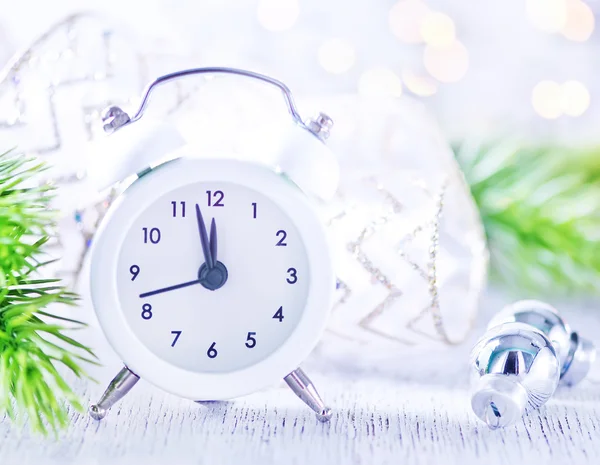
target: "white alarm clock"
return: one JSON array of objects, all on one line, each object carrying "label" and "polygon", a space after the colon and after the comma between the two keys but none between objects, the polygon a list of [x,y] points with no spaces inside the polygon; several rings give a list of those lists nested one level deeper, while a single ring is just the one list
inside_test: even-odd
[{"label": "white alarm clock", "polygon": [[[231,399],[271,386],[283,379],[323,422],[330,418],[331,410],[326,407],[308,376],[298,366],[316,345],[325,325],[335,289],[335,279],[325,232],[309,197],[327,199],[335,193],[340,172],[334,155],[323,143],[333,122],[323,114],[305,123],[299,116],[287,86],[274,79],[247,71],[228,68],[202,68],[178,72],[159,78],[147,87],[136,115],[131,118],[118,107],[111,107],[104,118],[106,132],[112,132],[99,151],[98,163],[89,172],[103,189],[137,173],[137,179],[115,200],[96,233],[91,254],[91,292],[94,308],[106,337],[125,365],[89,413],[96,419],[100,418],[142,378],[166,391],[195,401]],[[228,73],[259,79],[281,89],[294,122],[277,157],[277,169],[215,154],[199,157],[178,156],[185,143],[174,127],[163,123],[134,123],[142,117],[152,91],[157,85],[183,76],[209,73]],[[193,146],[182,151],[194,154]]]}]

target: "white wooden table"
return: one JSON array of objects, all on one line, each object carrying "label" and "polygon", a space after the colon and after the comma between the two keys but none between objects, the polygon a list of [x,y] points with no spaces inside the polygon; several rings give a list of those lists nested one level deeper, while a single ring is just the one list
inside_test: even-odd
[{"label": "white wooden table", "polygon": [[[72,412],[70,428],[55,439],[41,439],[13,426],[5,419],[0,421],[0,465],[101,464],[261,464],[425,464],[567,464],[600,463],[600,377],[595,368],[591,378],[574,390],[562,390],[540,411],[526,417],[516,425],[500,431],[490,431],[470,413],[467,377],[465,367],[470,343],[433,354],[398,354],[398,367],[406,366],[391,376],[383,366],[361,372],[353,370],[350,363],[340,368],[313,356],[305,366],[335,411],[331,423],[323,424],[286,388],[281,387],[233,401],[198,404],[166,394],[142,381],[100,424],[85,415]],[[120,367],[119,360],[106,346],[99,331],[92,327],[88,336],[99,351],[106,366],[92,373],[102,384],[79,382],[76,387],[86,401],[97,399],[108,381]],[[580,306],[565,311],[574,325],[581,328],[581,332],[600,343],[600,309]],[[488,296],[484,301],[481,325],[506,297]]]}]

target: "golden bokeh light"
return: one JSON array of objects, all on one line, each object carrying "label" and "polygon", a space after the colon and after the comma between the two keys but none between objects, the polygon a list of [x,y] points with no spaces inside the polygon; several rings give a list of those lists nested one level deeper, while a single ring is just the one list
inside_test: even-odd
[{"label": "golden bokeh light", "polygon": [[447,46],[439,47],[430,45],[426,46],[424,51],[423,60],[426,70],[436,79],[441,82],[449,83],[459,81],[466,73],[469,66],[469,55],[465,46],[460,41],[456,40]]},{"label": "golden bokeh light", "polygon": [[346,72],[355,64],[355,49],[349,42],[339,38],[336,38],[325,41],[318,49],[318,60],[321,66],[328,72],[334,74],[341,74]]},{"label": "golden bokeh light", "polygon": [[260,0],[257,9],[257,18],[260,24],[266,29],[270,31],[279,32],[290,29],[295,23],[299,16],[299,7],[298,0]]},{"label": "golden bokeh light", "polygon": [[594,14],[590,7],[587,4],[580,0],[567,0],[567,10],[566,21],[560,32],[568,39],[573,41],[582,42],[587,41],[590,37],[594,30],[595,24]]},{"label": "golden bokeh light", "polygon": [[534,109],[541,117],[548,119],[555,119],[562,115],[563,111],[562,106],[562,87],[556,82],[548,80],[544,80],[540,82],[533,88],[531,101]]},{"label": "golden bokeh light", "polygon": [[547,32],[559,32],[565,26],[567,19],[567,0],[527,0],[526,5],[527,14],[531,22],[538,29]]},{"label": "golden bokeh light", "polygon": [[435,80],[427,76],[417,74],[409,70],[405,70],[402,74],[402,80],[407,89],[414,94],[420,96],[425,96],[423,97],[434,95],[437,91],[438,86]]},{"label": "golden bokeh light", "polygon": [[588,90],[585,85],[578,81],[572,80],[564,83],[562,87],[561,104],[563,112],[567,115],[575,117],[580,116],[587,110],[590,104],[590,95]]},{"label": "golden bokeh light", "polygon": [[401,0],[392,7],[389,13],[389,25],[392,32],[397,38],[406,43],[415,44],[421,43],[423,39],[421,35],[421,26],[425,18],[430,12],[429,7],[423,2],[419,0]]},{"label": "golden bokeh light", "polygon": [[399,97],[402,93],[402,82],[398,75],[388,68],[373,68],[363,72],[359,79],[358,86],[359,93],[363,95],[377,97],[390,97],[388,96]]},{"label": "golden bokeh light", "polygon": [[454,21],[444,13],[432,11],[425,16],[420,26],[420,30],[421,36],[425,43],[433,46],[442,47],[450,46],[456,40],[456,34]]}]

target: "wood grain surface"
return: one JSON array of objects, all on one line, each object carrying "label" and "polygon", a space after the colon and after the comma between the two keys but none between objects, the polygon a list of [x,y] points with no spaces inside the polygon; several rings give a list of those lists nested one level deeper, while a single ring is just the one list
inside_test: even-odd
[{"label": "wood grain surface", "polygon": [[[397,351],[370,368],[357,360],[325,359],[318,349],[304,366],[334,411],[331,422],[323,425],[284,385],[229,402],[196,403],[167,394],[142,381],[99,423],[86,416],[72,411],[70,427],[56,438],[42,439],[0,417],[0,465],[175,464],[246,465],[290,464],[309,465],[334,464],[480,464],[484,465],[507,464],[600,464],[600,374],[597,365],[588,379],[574,389],[560,389],[542,410],[527,415],[517,424],[500,431],[490,431],[470,411],[466,364],[470,346],[481,332],[481,328],[473,331],[472,340],[459,346],[426,350],[419,348]],[[85,337],[98,351],[104,366],[91,372],[99,383],[79,381],[74,385],[86,403],[97,399],[121,365],[90,316],[91,325]],[[580,304],[566,310],[569,320],[585,335],[600,343],[600,318],[592,304]],[[483,301],[479,327],[506,301],[506,297],[489,296]],[[84,307],[82,311],[89,318],[92,309]]]},{"label": "wood grain surface", "polygon": [[[0,464],[5,465],[44,464],[148,464],[161,463],[184,464],[385,464],[510,464],[597,463],[600,456],[600,389],[593,386],[559,393],[542,411],[531,414],[516,425],[500,431],[491,431],[475,419],[468,409],[468,395],[465,389],[451,389],[421,384],[400,384],[374,379],[349,380],[321,375],[313,377],[326,392],[336,412],[329,424],[322,424],[285,388],[276,389],[233,401],[197,404],[165,394],[143,383],[101,422],[96,422],[85,415],[73,413],[70,429],[57,439],[41,440],[13,427],[5,420],[0,423]],[[84,391],[84,397],[97,396],[101,390],[98,385]]]}]

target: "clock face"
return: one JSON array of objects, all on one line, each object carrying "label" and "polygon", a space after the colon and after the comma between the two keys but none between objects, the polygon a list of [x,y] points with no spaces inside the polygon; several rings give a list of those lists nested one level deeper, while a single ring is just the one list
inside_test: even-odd
[{"label": "clock face", "polygon": [[117,293],[123,314],[135,336],[151,351],[166,362],[192,372],[219,373],[236,371],[256,364],[277,350],[286,340],[298,324],[305,308],[309,289],[309,267],[305,245],[291,217],[295,212],[284,211],[268,197],[250,188],[230,182],[196,182],[173,190],[160,197],[139,213],[132,222],[117,253]]}]

